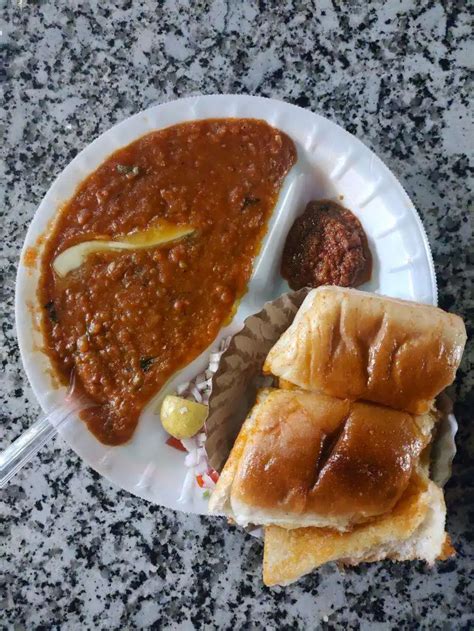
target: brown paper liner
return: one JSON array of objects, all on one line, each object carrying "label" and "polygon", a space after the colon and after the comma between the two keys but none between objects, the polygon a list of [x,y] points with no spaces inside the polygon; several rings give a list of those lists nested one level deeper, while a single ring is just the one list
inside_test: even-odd
[{"label": "brown paper liner", "polygon": [[273,384],[272,377],[262,377],[262,368],[267,354],[283,333],[290,325],[309,290],[304,289],[285,294],[273,301],[266,303],[261,311],[248,317],[245,321],[243,327],[231,340],[228,347],[221,357],[218,369],[212,379],[212,391],[209,401],[209,411],[205,426],[207,436],[205,445],[210,465],[220,473],[243,423],[256,398],[257,389]]}]

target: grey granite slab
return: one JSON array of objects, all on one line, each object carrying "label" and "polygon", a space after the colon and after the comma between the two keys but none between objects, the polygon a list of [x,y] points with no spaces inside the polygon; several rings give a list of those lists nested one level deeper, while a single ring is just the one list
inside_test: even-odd
[{"label": "grey granite slab", "polygon": [[[275,97],[305,106],[343,125],[375,150],[401,180],[421,214],[430,239],[438,276],[441,306],[463,314],[472,335],[473,298],[472,221],[472,173],[469,169],[473,124],[467,96],[473,57],[467,1],[305,1],[259,2],[170,0],[166,2],[35,1],[2,2],[0,37],[2,101],[0,126],[2,162],[1,192],[0,303],[1,446],[5,446],[37,417],[39,410],[21,366],[14,325],[14,285],[19,253],[29,221],[52,181],[80,149],[113,124],[150,105],[186,95],[225,92],[248,93]],[[288,588],[264,589],[261,579],[261,542],[219,521],[189,516],[153,506],[114,487],[87,468],[61,440],[51,443],[8,487],[1,497],[1,629],[198,629],[202,628],[237,629],[468,629],[474,626],[472,606],[474,462],[473,427],[473,346],[469,344],[455,389],[460,427],[454,474],[447,487],[448,527],[459,555],[430,569],[419,563],[365,565],[342,573],[332,564]]]}]

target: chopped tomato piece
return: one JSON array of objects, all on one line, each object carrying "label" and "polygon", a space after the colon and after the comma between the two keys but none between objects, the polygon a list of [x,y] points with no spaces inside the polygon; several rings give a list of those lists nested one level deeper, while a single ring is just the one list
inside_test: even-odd
[{"label": "chopped tomato piece", "polygon": [[[211,479],[216,484],[219,478],[219,474],[213,469],[208,469],[207,474]],[[206,487],[206,483],[202,475],[198,474],[197,476],[196,474],[196,480],[199,487],[204,488]]]},{"label": "chopped tomato piece", "polygon": [[167,445],[176,449],[180,451],[186,452],[187,451],[180,440],[175,438],[175,437],[170,436],[166,441]]},{"label": "chopped tomato piece", "polygon": [[208,473],[209,477],[213,480],[214,484],[215,482],[216,484],[219,479],[219,473],[213,469],[209,469]]}]

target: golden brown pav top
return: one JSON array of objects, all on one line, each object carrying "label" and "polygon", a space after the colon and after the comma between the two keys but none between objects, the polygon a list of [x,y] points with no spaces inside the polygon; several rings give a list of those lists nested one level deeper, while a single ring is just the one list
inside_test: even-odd
[{"label": "golden brown pav top", "polygon": [[341,525],[361,522],[391,510],[405,490],[420,453],[429,440],[433,419],[429,416],[419,417],[373,404],[336,399],[325,395],[293,390],[272,390],[252,413],[251,431],[247,432],[245,446],[235,442],[240,454],[231,489],[231,502],[235,507],[242,504],[253,507],[257,511],[268,511],[270,515],[293,515],[296,523],[303,516],[314,514],[340,519]]},{"label": "golden brown pav top", "polygon": [[431,408],[434,398],[454,380],[466,340],[466,332],[462,319],[433,306],[389,298],[352,289],[333,287],[321,287],[310,292],[303,303],[293,323],[269,352],[263,370],[306,390],[319,391],[336,397],[371,401],[416,414],[425,413]]}]

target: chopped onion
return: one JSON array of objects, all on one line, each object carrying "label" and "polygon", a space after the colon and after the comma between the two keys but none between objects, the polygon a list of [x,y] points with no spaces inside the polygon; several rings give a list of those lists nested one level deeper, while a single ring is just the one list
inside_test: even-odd
[{"label": "chopped onion", "polygon": [[202,401],[202,396],[200,392],[197,387],[193,385],[191,389],[191,392],[194,397],[198,403],[201,403]]},{"label": "chopped onion", "polygon": [[187,382],[177,386],[176,391],[177,395],[180,396],[189,388],[189,382]]},{"label": "chopped onion", "polygon": [[181,441],[183,445],[188,452],[192,452],[197,449],[197,444],[196,437],[193,437],[189,438],[185,438],[181,439]]},{"label": "chopped onion", "polygon": [[207,461],[201,460],[195,467],[195,474],[198,475],[206,474],[208,467]]},{"label": "chopped onion", "polygon": [[203,481],[206,488],[211,489],[211,490],[215,488],[216,484],[215,483],[212,479],[207,473],[203,473],[202,476]]},{"label": "chopped onion", "polygon": [[[184,464],[188,469],[178,502],[186,502],[192,499],[193,494],[199,487],[196,480],[196,476],[201,476],[204,488],[210,490],[215,489],[215,483],[208,473],[211,469],[205,449],[206,435],[203,430],[196,435],[187,439],[180,439],[187,453],[184,459]],[[176,394],[194,402],[207,404],[212,390],[212,379],[218,368],[222,354],[229,346],[231,336],[221,341],[217,350],[212,351],[209,356],[209,364],[206,370],[195,377],[192,381],[181,384],[176,387]]]},{"label": "chopped onion", "polygon": [[197,388],[200,392],[205,390],[211,387],[211,380],[209,379],[210,380],[205,380],[197,383]]},{"label": "chopped onion", "polygon": [[189,452],[185,457],[184,463],[186,467],[193,467],[197,465],[198,463],[198,454],[197,449],[193,451]]}]

